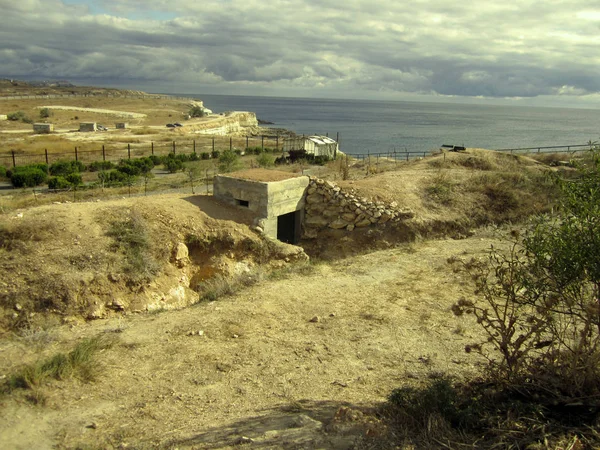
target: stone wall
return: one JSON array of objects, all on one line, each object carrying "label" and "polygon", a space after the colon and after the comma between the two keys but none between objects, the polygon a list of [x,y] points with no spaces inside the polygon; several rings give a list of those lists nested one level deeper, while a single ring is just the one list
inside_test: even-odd
[{"label": "stone wall", "polygon": [[329,181],[311,177],[307,191],[303,238],[317,238],[319,230],[328,229],[344,229],[350,233],[357,228],[362,228],[387,224],[409,219],[414,216],[413,212],[399,207],[397,202],[369,201],[352,190],[345,192],[337,185]]}]

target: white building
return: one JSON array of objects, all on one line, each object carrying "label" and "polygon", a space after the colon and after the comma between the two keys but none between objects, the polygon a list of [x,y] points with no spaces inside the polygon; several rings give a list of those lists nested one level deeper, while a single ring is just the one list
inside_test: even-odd
[{"label": "white building", "polygon": [[316,156],[326,156],[331,159],[335,159],[338,149],[339,151],[338,143],[333,139],[326,136],[299,136],[295,137],[284,139],[283,148],[284,151],[297,150],[305,150],[307,154],[312,154]]}]

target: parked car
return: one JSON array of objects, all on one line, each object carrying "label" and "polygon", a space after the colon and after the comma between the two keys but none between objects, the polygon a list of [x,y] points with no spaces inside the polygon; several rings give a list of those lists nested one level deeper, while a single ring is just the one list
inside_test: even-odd
[{"label": "parked car", "polygon": [[108,131],[108,128],[100,124],[98,124],[96,128],[97,128],[98,131]]},{"label": "parked car", "polygon": [[176,127],[182,127],[183,125],[181,123],[175,122],[173,125]]},{"label": "parked car", "polygon": [[177,126],[175,125],[170,123],[165,125],[167,126],[166,127],[170,128],[174,128]]}]

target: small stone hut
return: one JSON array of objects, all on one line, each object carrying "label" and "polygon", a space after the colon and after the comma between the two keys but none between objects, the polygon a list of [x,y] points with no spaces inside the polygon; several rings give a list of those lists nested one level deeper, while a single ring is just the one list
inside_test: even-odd
[{"label": "small stone hut", "polygon": [[250,211],[254,218],[255,225],[261,227],[266,235],[284,242],[294,244],[299,242],[302,232],[301,227],[304,219],[306,191],[309,184],[309,177],[282,171],[261,169],[252,169],[215,176],[213,192],[215,198],[237,208]]},{"label": "small stone hut", "polygon": [[127,122],[118,122],[116,123],[115,124],[115,128],[118,129],[127,129],[129,126]]},{"label": "small stone hut", "polygon": [[80,123],[79,130],[81,132],[93,132],[97,131],[97,126],[96,122],[82,122],[84,123]]},{"label": "small stone hut", "polygon": [[335,159],[337,152],[339,149],[338,143],[333,139],[326,136],[319,136],[315,135],[313,136],[298,136],[285,139],[283,143],[283,151],[300,150],[305,150],[307,154],[311,154],[315,156],[326,156],[330,159]]},{"label": "small stone hut", "polygon": [[33,132],[36,134],[46,134],[50,133],[54,131],[54,126],[53,124],[45,123],[34,123],[33,126]]}]

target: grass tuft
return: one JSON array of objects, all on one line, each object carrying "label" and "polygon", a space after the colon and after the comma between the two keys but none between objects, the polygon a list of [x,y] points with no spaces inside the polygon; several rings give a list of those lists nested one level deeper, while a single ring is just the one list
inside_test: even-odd
[{"label": "grass tuft", "polygon": [[83,340],[69,353],[58,353],[49,358],[24,367],[8,379],[7,386],[9,391],[16,389],[29,389],[33,390],[51,379],[62,380],[77,378],[85,382],[90,382],[95,380],[100,370],[96,355],[100,351],[111,347],[115,342],[115,338],[110,335],[104,334],[93,338]]}]

